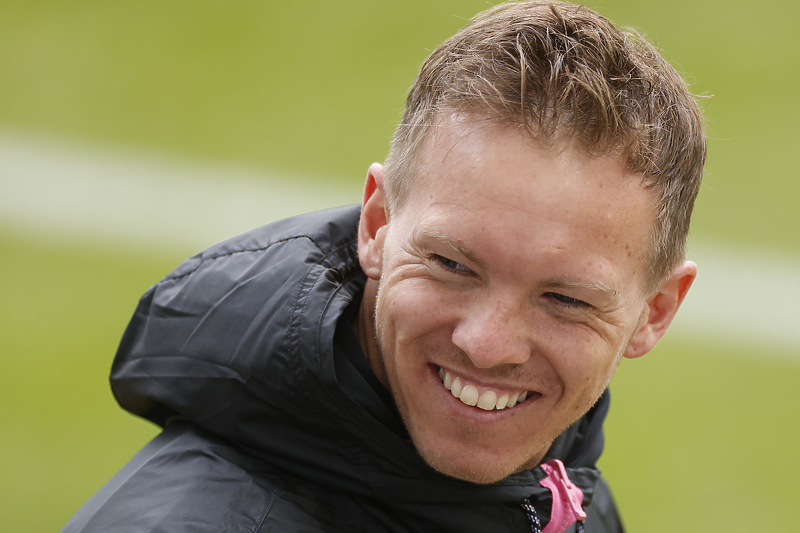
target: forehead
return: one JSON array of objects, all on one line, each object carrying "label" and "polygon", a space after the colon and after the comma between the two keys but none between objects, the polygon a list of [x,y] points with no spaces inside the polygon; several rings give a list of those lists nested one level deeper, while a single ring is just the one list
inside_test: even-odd
[{"label": "forehead", "polygon": [[572,254],[600,257],[605,264],[633,259],[641,271],[648,256],[649,238],[654,222],[654,194],[644,187],[640,176],[627,172],[623,156],[613,153],[595,157],[569,143],[542,145],[521,130],[472,117],[454,117],[441,121],[429,138],[418,160],[417,174],[403,208],[414,212],[412,218],[419,229],[453,238],[469,240],[485,254],[505,254],[534,248],[544,251],[569,250]]}]

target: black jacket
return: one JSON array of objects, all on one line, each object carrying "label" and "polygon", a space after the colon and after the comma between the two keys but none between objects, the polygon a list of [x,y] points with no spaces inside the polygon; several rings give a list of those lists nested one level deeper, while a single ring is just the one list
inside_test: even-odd
[{"label": "black jacket", "polygon": [[[372,374],[350,324],[355,317],[366,279],[357,261],[356,230],[360,210],[351,207],[284,220],[220,243],[186,261],[143,296],[123,337],[111,373],[112,390],[123,408],[166,428],[79,510],[62,531],[169,532],[244,532],[345,531],[438,532],[532,531],[521,501],[529,497],[543,523],[550,517],[550,492],[538,483],[545,476],[539,467],[482,487],[443,476],[426,465],[411,445],[389,395]],[[594,464],[603,448],[602,423],[609,405],[607,393],[591,411],[556,440],[548,456],[565,462],[571,479],[582,488],[589,505],[586,532],[620,531],[616,510]]]}]

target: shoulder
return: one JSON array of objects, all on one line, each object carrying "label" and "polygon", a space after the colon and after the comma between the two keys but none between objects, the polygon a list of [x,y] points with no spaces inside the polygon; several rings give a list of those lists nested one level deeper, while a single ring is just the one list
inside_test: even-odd
[{"label": "shoulder", "polygon": [[[129,327],[130,331],[138,334],[155,333],[157,329],[164,328],[163,334],[146,336],[159,347],[163,341],[177,343],[184,348],[194,345],[194,355],[203,354],[202,346],[196,344],[202,332],[204,345],[230,348],[237,345],[237,340],[252,337],[255,328],[277,332],[286,331],[288,319],[298,305],[299,300],[308,297],[320,277],[336,281],[360,273],[357,252],[358,205],[298,216],[261,227],[217,244],[188,259],[150,289],[142,298]],[[121,349],[125,347],[127,338],[123,338]]]},{"label": "shoulder", "polygon": [[[238,267],[261,265],[267,267],[281,266],[290,267],[320,259],[343,248],[352,247],[356,241],[358,220],[360,213],[358,205],[302,215],[279,221],[258,228],[221,242],[193,256],[182,263],[155,286],[185,282],[205,272],[215,272],[222,268],[232,269],[229,279]],[[273,265],[268,262],[280,257],[281,264]]]},{"label": "shoulder", "polygon": [[93,531],[114,531],[120,533],[191,531],[199,533],[207,531],[245,532],[262,531],[265,523],[277,522],[291,528],[295,525],[305,531],[323,531],[315,519],[285,496],[283,479],[275,473],[265,470],[265,466],[242,454],[219,438],[185,422],[179,422],[169,427],[146,446],[116,475],[79,509],[60,533],[75,533]]},{"label": "shoulder", "polygon": [[243,396],[257,402],[261,411],[284,401],[283,396],[267,392],[308,390],[297,385],[315,365],[305,359],[315,358],[320,320],[335,323],[334,298],[340,307],[347,304],[340,296],[345,285],[352,290],[362,275],[357,256],[358,205],[305,215],[270,224],[220,243],[192,257],[151,288],[140,301],[123,336],[111,372],[112,391],[123,408],[160,424],[174,412],[222,435],[232,424],[222,415],[244,411]]}]

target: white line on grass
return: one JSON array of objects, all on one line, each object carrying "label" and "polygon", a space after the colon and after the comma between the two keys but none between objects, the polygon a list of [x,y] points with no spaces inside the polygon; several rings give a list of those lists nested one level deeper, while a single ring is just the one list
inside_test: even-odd
[{"label": "white line on grass", "polygon": [[[335,186],[320,180],[283,179],[231,166],[202,164],[137,154],[102,152],[50,141],[34,140],[0,132],[0,221],[2,225],[76,239],[119,245],[164,246],[185,250],[187,254],[261,224],[295,214],[359,202],[361,191],[357,185]],[[770,354],[769,346],[800,356],[800,265],[799,261],[691,242],[689,256],[698,263],[701,273],[673,327],[672,334],[695,335],[746,342],[753,347],[764,346],[754,356]]]},{"label": "white line on grass", "polygon": [[757,254],[745,249],[726,248],[698,242],[690,242],[688,257],[698,264],[698,276],[671,329],[678,333],[726,338],[735,342],[745,342],[753,348],[753,357],[770,356],[769,347],[781,348],[800,361],[800,261],[762,252]]},{"label": "white line on grass", "polygon": [[204,165],[172,158],[121,152],[103,152],[51,141],[25,139],[0,132],[0,223],[77,238],[112,243],[128,243],[182,248],[191,252],[254,227],[295,214],[359,202],[361,192],[358,186],[334,186],[305,179],[281,179],[229,165]]}]

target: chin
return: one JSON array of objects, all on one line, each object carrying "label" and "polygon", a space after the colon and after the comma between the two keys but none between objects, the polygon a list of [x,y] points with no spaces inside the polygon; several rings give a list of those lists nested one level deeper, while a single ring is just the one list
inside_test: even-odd
[{"label": "chin", "polygon": [[434,443],[422,443],[415,439],[412,431],[412,441],[423,460],[432,468],[438,472],[449,477],[476,484],[491,484],[501,480],[511,475],[536,465],[538,457],[500,457],[491,454],[487,456],[474,449],[451,450],[445,451]]},{"label": "chin", "polygon": [[471,461],[470,464],[461,464],[457,462],[445,460],[440,456],[429,460],[423,456],[423,458],[432,468],[440,473],[453,478],[472,483],[482,485],[495,483],[522,469],[518,467],[513,468],[491,464],[483,464],[479,461]]}]

